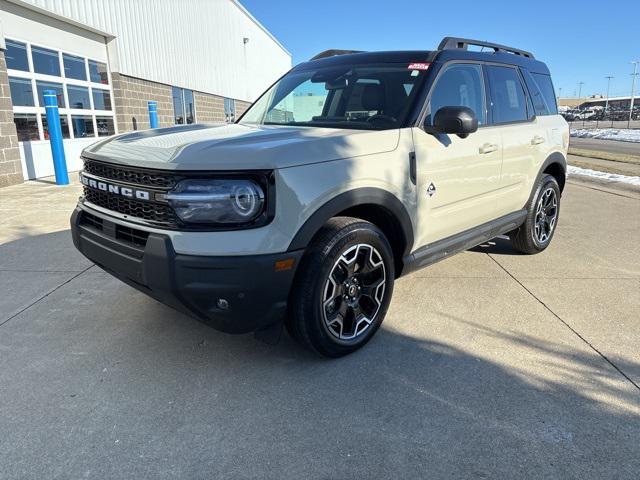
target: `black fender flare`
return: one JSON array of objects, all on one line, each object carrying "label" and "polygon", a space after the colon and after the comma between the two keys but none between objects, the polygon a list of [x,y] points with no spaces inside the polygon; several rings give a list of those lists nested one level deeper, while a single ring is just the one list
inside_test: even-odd
[{"label": "black fender flare", "polygon": [[565,156],[559,152],[555,152],[550,155],[547,158],[542,164],[534,181],[530,195],[524,208],[527,208],[535,194],[535,190],[537,185],[539,181],[542,177],[543,173],[550,165],[555,164],[559,165],[566,179],[567,169],[567,162]]},{"label": "black fender flare", "polygon": [[288,252],[306,248],[314,236],[327,221],[341,212],[352,207],[370,204],[382,207],[396,219],[401,228],[404,239],[405,249],[404,255],[410,252],[414,242],[413,227],[410,215],[401,201],[394,195],[382,189],[373,187],[362,187],[342,193],[334,197],[319,208],[310,216],[300,228],[289,245]]}]

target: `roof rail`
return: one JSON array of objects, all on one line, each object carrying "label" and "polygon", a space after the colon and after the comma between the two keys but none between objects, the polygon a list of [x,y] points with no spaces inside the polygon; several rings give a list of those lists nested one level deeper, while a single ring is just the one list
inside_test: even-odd
[{"label": "roof rail", "polygon": [[362,51],[350,50],[329,49],[329,50],[324,51],[316,55],[312,58],[309,60],[311,61],[334,56],[348,54],[358,53],[362,53]]},{"label": "roof rail", "polygon": [[534,60],[533,54],[527,51],[522,50],[498,44],[477,40],[453,37],[445,37],[438,46],[438,50],[462,49],[467,50],[470,45],[484,47],[492,49],[495,52],[505,52],[526,57]]}]

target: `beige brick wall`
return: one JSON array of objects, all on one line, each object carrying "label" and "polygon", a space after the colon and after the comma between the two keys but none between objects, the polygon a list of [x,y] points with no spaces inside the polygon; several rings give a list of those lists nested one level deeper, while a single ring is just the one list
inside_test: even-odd
[{"label": "beige brick wall", "polygon": [[9,89],[7,72],[4,51],[0,49],[0,187],[21,183],[23,182],[23,177],[19,151],[18,146],[18,140],[13,115],[13,107]]},{"label": "beige brick wall", "polygon": [[[221,123],[225,122],[224,107],[224,98],[219,96],[198,92],[194,92],[194,96],[196,109],[196,118],[197,122],[210,123]],[[236,120],[243,113],[244,113],[251,104],[247,102],[237,100],[235,101],[236,109]]]},{"label": "beige brick wall", "polygon": [[217,96],[194,91],[194,95],[196,114],[196,121],[200,123],[221,123],[225,121],[224,108],[224,98]]},{"label": "beige brick wall", "polygon": [[239,118],[251,105],[251,103],[238,100],[237,99],[235,103],[236,105],[236,118]]},{"label": "beige brick wall", "polygon": [[113,93],[117,125],[120,133],[136,130],[150,129],[148,109],[148,101],[153,100],[157,102],[158,118],[160,127],[174,126],[173,108],[171,86],[127,76],[112,72]]},{"label": "beige brick wall", "polygon": [[[113,93],[117,124],[120,133],[136,130],[144,130],[150,128],[148,114],[148,100],[154,100],[158,102],[158,113],[160,127],[174,126],[174,118],[171,86],[127,76],[117,73],[112,73]],[[200,123],[225,123],[224,106],[224,98],[215,95],[194,91],[194,96],[196,115],[196,121]],[[251,105],[247,102],[236,100],[236,119]]]}]

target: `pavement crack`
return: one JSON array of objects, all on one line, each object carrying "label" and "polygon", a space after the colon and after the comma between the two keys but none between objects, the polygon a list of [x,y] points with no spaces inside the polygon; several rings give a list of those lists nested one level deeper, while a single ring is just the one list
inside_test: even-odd
[{"label": "pavement crack", "polygon": [[93,267],[95,265],[91,265],[86,268],[62,283],[52,289],[40,297],[5,320],[0,323],[0,328],[6,324],[30,308],[49,296],[58,290],[83,274]]},{"label": "pavement crack", "polygon": [[611,360],[602,352],[591,343],[568,323],[557,314],[543,301],[538,297],[517,278],[490,254],[487,254],[500,268],[516,282],[549,312],[583,342],[616,370],[637,389],[640,391],[640,386],[633,380]]}]

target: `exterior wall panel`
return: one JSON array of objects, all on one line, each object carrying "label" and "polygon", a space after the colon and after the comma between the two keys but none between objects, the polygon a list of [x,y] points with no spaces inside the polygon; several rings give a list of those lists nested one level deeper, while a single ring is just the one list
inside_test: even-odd
[{"label": "exterior wall panel", "polygon": [[13,108],[10,95],[4,51],[0,50],[0,187],[21,183],[23,179],[18,140],[13,117]]},{"label": "exterior wall panel", "polygon": [[108,2],[100,0],[24,0],[27,2],[116,36],[117,59],[111,59],[112,69],[125,75],[251,102],[269,85],[290,68],[292,59],[289,53],[234,0],[112,0]]}]

